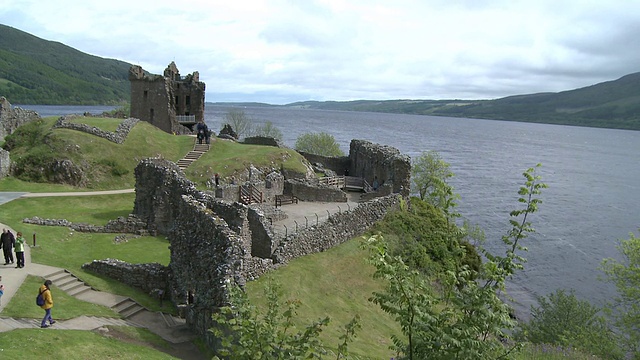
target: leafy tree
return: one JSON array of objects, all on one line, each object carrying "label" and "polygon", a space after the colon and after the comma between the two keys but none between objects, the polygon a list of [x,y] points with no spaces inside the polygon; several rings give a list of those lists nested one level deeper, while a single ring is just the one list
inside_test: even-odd
[{"label": "leafy tree", "polygon": [[609,258],[602,261],[601,268],[605,273],[607,277],[616,287],[618,291],[618,295],[610,306],[616,325],[623,333],[623,344],[626,350],[633,354],[634,359],[640,359],[640,238],[636,237],[633,233],[630,233],[630,238],[620,242],[618,249],[622,257],[621,261]]},{"label": "leafy tree", "polygon": [[[389,244],[389,250],[393,256],[401,256],[406,265],[427,274],[449,270],[455,270],[460,263],[469,265],[475,271],[479,270],[481,262],[477,250],[461,237],[451,237],[452,233],[456,232],[456,225],[447,219],[446,214],[440,209],[431,204],[413,196],[410,200],[411,207],[400,211],[389,212],[382,221],[372,226],[372,233],[382,233]],[[466,233],[460,232],[461,236]]]},{"label": "leafy tree", "polygon": [[446,195],[451,193],[451,187],[446,184],[447,179],[454,175],[449,168],[450,165],[444,161],[436,151],[426,151],[413,161],[411,175],[413,191],[418,193],[421,199],[429,201],[436,205],[441,205],[443,199]]},{"label": "leafy tree", "polygon": [[[504,292],[506,279],[522,268],[525,259],[517,252],[527,250],[520,244],[533,230],[527,216],[537,211],[541,189],[546,187],[535,173],[535,169],[531,168],[524,172],[525,184],[520,188],[518,202],[525,206],[511,212],[511,229],[501,238],[507,248],[504,256],[496,256],[484,249],[480,249],[487,259],[475,276],[469,266],[463,264],[455,270],[436,275],[440,287],[437,292],[420,272],[407,266],[401,257],[391,255],[383,238],[379,235],[370,236],[363,245],[371,251],[370,261],[376,268],[374,276],[388,281],[386,291],[374,293],[371,300],[396,319],[401,326],[404,337],[393,337],[394,348],[405,359],[486,359],[504,356],[518,347],[505,348],[500,340],[510,338],[509,333],[515,328],[515,321],[509,316],[510,309],[499,297],[499,293]],[[455,237],[459,236],[457,229],[450,236]]]},{"label": "leafy tree", "polygon": [[232,109],[224,115],[224,124],[229,124],[236,133],[238,135],[238,139],[242,139],[244,137],[251,136],[253,129],[253,119],[249,116],[242,110],[236,109]]},{"label": "leafy tree", "polygon": [[306,133],[299,136],[296,141],[295,146],[295,150],[309,153],[324,156],[344,156],[344,154],[335,140],[333,136],[325,132],[321,132],[319,133]]},{"label": "leafy tree", "polygon": [[282,141],[283,137],[283,135],[281,131],[275,126],[274,126],[272,122],[268,121],[263,125],[255,127],[254,135],[256,136],[271,137],[278,140]]},{"label": "leafy tree", "polygon": [[[236,285],[228,284],[229,305],[221,308],[212,317],[215,324],[215,328],[209,329],[222,341],[218,350],[218,355],[225,359],[234,360],[253,360],[262,359],[267,360],[278,359],[287,360],[320,358],[326,352],[319,338],[320,331],[330,322],[328,316],[305,327],[302,331],[298,331],[294,324],[297,308],[301,305],[299,301],[293,300],[285,302],[283,311],[278,292],[279,286],[266,284],[265,291],[267,302],[267,311],[264,315],[260,315],[255,306],[251,304],[245,292]],[[345,326],[345,333],[341,336],[336,360],[347,357],[348,352],[347,346],[353,339],[360,326],[358,316]],[[220,359],[217,355],[214,359]]]},{"label": "leafy tree", "polygon": [[600,314],[600,309],[586,301],[577,299],[573,290],[568,293],[563,290],[559,290],[545,297],[538,297],[539,307],[531,307],[532,320],[522,326],[519,336],[535,344],[545,344],[559,345],[563,347],[574,347],[598,356],[604,359],[623,359],[624,355],[618,346],[613,332],[609,328],[606,319]]}]

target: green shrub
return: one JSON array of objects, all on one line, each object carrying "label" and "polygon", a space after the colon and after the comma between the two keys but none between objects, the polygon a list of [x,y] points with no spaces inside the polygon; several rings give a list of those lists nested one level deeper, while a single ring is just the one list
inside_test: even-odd
[{"label": "green shrub", "polygon": [[306,133],[299,136],[295,144],[295,149],[298,151],[324,156],[344,156],[344,154],[332,135],[325,132],[318,133]]},{"label": "green shrub", "polygon": [[599,315],[600,309],[586,301],[577,299],[573,290],[568,293],[561,289],[544,297],[538,297],[539,307],[531,307],[532,319],[521,326],[520,337],[534,344],[550,344],[565,347],[573,347],[598,356],[604,359],[624,359],[623,354],[617,344],[614,335],[608,327],[607,321],[603,316]]},{"label": "green shrub", "polygon": [[456,226],[449,221],[441,209],[424,200],[413,196],[410,209],[391,212],[380,222],[373,227],[371,231],[382,233],[389,243],[390,251],[393,256],[400,256],[407,265],[424,273],[431,273],[454,269],[458,265],[467,265],[472,269],[478,271],[482,262],[475,248],[457,235]]}]

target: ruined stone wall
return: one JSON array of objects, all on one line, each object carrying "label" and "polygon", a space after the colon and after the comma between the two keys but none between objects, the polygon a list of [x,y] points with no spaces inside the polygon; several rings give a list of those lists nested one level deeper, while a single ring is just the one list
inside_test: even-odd
[{"label": "ruined stone wall", "polygon": [[286,147],[281,141],[272,137],[258,136],[255,136],[251,137],[246,137],[242,140],[244,144],[259,145],[270,146],[282,148],[282,147]]},{"label": "ruined stone wall", "polygon": [[159,158],[143,159],[135,169],[136,183],[135,187],[136,195],[133,213],[140,219],[147,223],[150,231],[156,230],[160,233],[165,234],[169,232],[176,218],[178,206],[181,202],[181,195],[194,195],[198,192],[194,184],[184,177],[183,173],[175,163]]},{"label": "ruined stone wall", "polygon": [[307,153],[305,152],[299,152],[304,157],[312,164],[320,163],[326,168],[332,170],[338,175],[347,175],[346,173],[350,168],[350,159],[348,156],[334,157],[330,157]]},{"label": "ruined stone wall", "polygon": [[4,149],[0,148],[0,179],[1,179],[9,175],[11,165],[10,158],[10,153]]},{"label": "ruined stone wall", "polygon": [[[188,325],[204,337],[208,345],[213,347],[216,340],[208,329],[212,326],[211,313],[227,302],[227,284],[234,283],[243,285],[247,279],[254,279],[296,257],[325,250],[349,240],[361,234],[400,202],[400,196],[396,194],[363,203],[353,209],[332,215],[325,223],[304,229],[284,239],[274,235],[268,218],[277,214],[266,214],[261,204],[253,204],[249,207],[238,203],[231,203],[215,198],[211,192],[199,192],[174,163],[161,159],[145,159],[136,168],[136,197],[133,214],[159,233],[166,234],[170,243],[171,261],[168,267],[168,296],[185,316]],[[127,266],[119,265],[120,270],[98,270],[124,277],[135,271]],[[103,264],[95,268],[106,268]]]},{"label": "ruined stone wall", "polygon": [[364,140],[352,140],[350,144],[350,175],[364,178],[371,186],[376,176],[380,185],[387,184],[391,184],[393,193],[399,193],[405,196],[409,196],[410,188],[411,161],[409,156],[401,154],[397,149],[389,146],[372,143]]},{"label": "ruined stone wall", "polygon": [[139,66],[132,66],[129,72],[129,78],[131,86],[131,117],[146,121],[166,132],[171,133],[173,129],[171,120],[169,116],[171,109],[170,87],[164,77],[157,75],[145,75],[144,70]]},{"label": "ruined stone wall", "polygon": [[[179,214],[168,236],[171,245],[170,280],[171,298],[174,303],[183,308],[188,325],[202,335],[211,347],[216,341],[208,330],[212,326],[211,313],[227,303],[226,287],[231,283],[244,284],[245,280],[242,274],[243,259],[248,256],[244,248],[242,238],[228,227],[225,221],[192,196],[183,195],[175,212]],[[193,303],[188,302],[190,292],[193,296]]]},{"label": "ruined stone wall", "polygon": [[131,116],[150,123],[168,133],[185,134],[193,132],[189,128],[180,124],[176,119],[176,115],[195,115],[196,122],[204,119],[205,84],[199,81],[198,71],[182,79],[173,61],[165,70],[164,75],[145,74],[144,70],[139,66],[135,65],[129,69],[129,78],[131,85]]},{"label": "ruined stone wall", "polygon": [[158,263],[134,264],[115,259],[105,259],[103,260],[95,260],[90,263],[83,264],[82,268],[98,274],[104,275],[141,290],[150,295],[157,294],[161,291],[166,294],[168,291],[169,268]]},{"label": "ruined stone wall", "polygon": [[306,228],[286,239],[281,240],[279,246],[274,252],[273,259],[275,263],[285,263],[294,258],[318,252],[324,251],[362,234],[375,223],[383,218],[388,211],[399,207],[401,198],[397,193],[389,196],[374,199],[368,202],[360,204],[353,209],[330,216],[327,221],[316,227]]},{"label": "ruined stone wall", "polygon": [[101,226],[83,223],[73,223],[65,219],[45,219],[38,217],[26,218],[21,221],[24,223],[46,226],[62,226],[67,227],[75,231],[93,233],[119,233],[143,235],[148,235],[147,224],[139,219],[135,216],[130,214],[128,217],[119,217],[114,220],[110,220],[105,226]]},{"label": "ruined stone wall", "polygon": [[293,195],[299,199],[304,201],[327,202],[347,202],[347,194],[338,188],[331,186],[325,186],[317,184],[309,184],[308,182],[295,179],[285,181],[284,194]]},{"label": "ruined stone wall", "polygon": [[123,144],[131,129],[140,121],[135,118],[129,118],[122,121],[118,126],[115,132],[106,131],[96,127],[81,123],[76,123],[70,122],[75,118],[79,117],[79,115],[67,115],[60,117],[54,125],[54,128],[65,128],[83,132],[97,136],[118,144]]},{"label": "ruined stone wall", "polygon": [[196,123],[204,120],[205,100],[205,83],[199,81],[199,74],[197,71],[192,74],[187,75],[183,80],[179,78],[179,73],[178,76],[179,80],[173,82],[172,86],[175,104],[175,109],[176,115],[194,115]]},{"label": "ruined stone wall", "polygon": [[39,119],[41,119],[37,112],[16,107],[12,107],[8,100],[4,97],[0,97],[0,141],[3,141],[6,136],[13,133],[18,127],[27,122]]}]

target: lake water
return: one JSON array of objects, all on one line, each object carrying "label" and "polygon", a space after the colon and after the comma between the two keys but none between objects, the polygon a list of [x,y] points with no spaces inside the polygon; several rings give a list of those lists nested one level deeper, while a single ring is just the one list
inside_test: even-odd
[{"label": "lake water", "polygon": [[[240,108],[257,123],[271,122],[283,132],[285,145],[293,146],[297,137],[303,133],[324,131],[332,134],[347,154],[351,139],[362,139],[395,147],[412,158],[427,150],[435,150],[450,164],[455,176],[451,182],[460,196],[458,210],[462,215],[485,230],[488,248],[502,252],[501,236],[509,229],[509,212],[517,206],[517,191],[524,180],[521,172],[539,163],[543,164],[539,172],[550,188],[543,190],[541,210],[530,218],[536,231],[524,244],[530,249],[525,255],[528,260],[524,270],[510,282],[509,291],[521,304],[517,307],[518,316],[527,318],[530,304],[535,304],[535,296],[543,296],[560,288],[573,288],[578,296],[601,306],[615,291],[614,287],[597,279],[603,274],[597,269],[603,257],[618,257],[617,240],[628,238],[629,232],[636,232],[640,225],[640,131],[630,131],[459,118],[373,113],[254,107]],[[206,106],[206,119],[211,129],[220,129],[225,114],[230,109],[222,106]]]},{"label": "lake water", "polygon": [[[537,232],[529,237],[524,244],[530,250],[524,255],[528,260],[524,270],[510,281],[509,292],[518,302],[516,309],[520,317],[527,318],[530,304],[535,304],[535,296],[543,296],[559,288],[574,289],[579,297],[600,306],[616,292],[614,287],[598,279],[602,274],[598,269],[601,260],[608,257],[619,258],[616,246],[619,239],[627,239],[630,232],[637,232],[640,225],[640,131],[616,130],[472,119],[375,113],[293,109],[273,107],[242,107],[243,111],[258,124],[270,121],[284,133],[284,143],[292,147],[300,134],[311,132],[327,132],[333,135],[344,152],[348,153],[350,139],[362,139],[395,147],[412,158],[427,150],[436,150],[449,165],[456,176],[450,181],[460,195],[458,210],[464,217],[485,230],[488,247],[495,253],[504,251],[500,238],[509,228],[509,212],[517,206],[517,191],[525,179],[520,175],[525,169],[541,163],[540,175],[550,188],[543,190],[541,210],[530,218]],[[219,130],[229,107],[208,104],[204,113],[210,129]],[[89,110],[85,107],[73,107],[78,114]],[[38,107],[42,117],[44,108]]]}]

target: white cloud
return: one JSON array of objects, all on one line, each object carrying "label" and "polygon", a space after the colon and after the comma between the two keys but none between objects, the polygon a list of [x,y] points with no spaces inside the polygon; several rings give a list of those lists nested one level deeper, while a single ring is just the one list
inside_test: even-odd
[{"label": "white cloud", "polygon": [[142,65],[148,72],[161,73],[169,62],[174,60],[183,74],[200,71],[201,80],[207,83],[207,101],[227,101],[226,96],[238,102],[244,93],[249,100],[274,99],[283,102],[312,99],[325,100],[418,98],[440,99],[447,98],[478,99],[547,91],[562,91],[613,79],[638,71],[640,16],[640,2],[623,2],[612,6],[610,2],[581,0],[557,1],[388,0],[337,0],[297,1],[289,0],[235,1],[188,0],[181,3],[165,0],[147,1],[72,1],[0,0],[0,22],[49,40],[59,41],[87,53]]}]

